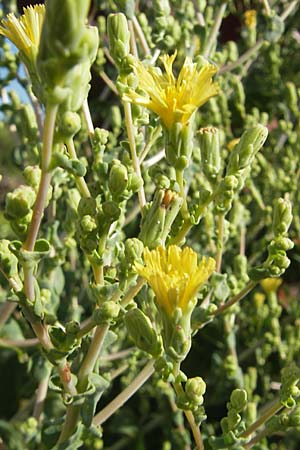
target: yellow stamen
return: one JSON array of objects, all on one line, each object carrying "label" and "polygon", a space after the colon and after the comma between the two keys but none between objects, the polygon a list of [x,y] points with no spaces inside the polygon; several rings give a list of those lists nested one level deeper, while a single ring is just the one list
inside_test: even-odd
[{"label": "yellow stamen", "polygon": [[176,51],[172,56],[165,55],[161,58],[166,73],[162,73],[160,69],[152,67],[147,68],[137,59],[133,68],[139,80],[139,88],[146,94],[141,94],[131,90],[123,97],[123,99],[146,107],[158,115],[166,127],[170,128],[173,123],[180,122],[185,126],[193,113],[213,96],[217,94],[219,89],[218,84],[212,81],[213,75],[217,72],[217,68],[210,64],[206,64],[199,70],[189,57],[186,58],[177,78],[173,75],[173,64],[176,57]]},{"label": "yellow stamen", "polygon": [[174,245],[172,245],[167,248],[160,246],[151,251],[147,247],[144,251],[144,256],[145,266],[138,263],[135,264],[135,269],[149,284],[154,291],[158,305],[164,309],[171,316],[175,308],[180,307],[183,313],[187,310],[189,303],[195,296],[200,287],[205,283],[215,268],[215,260],[212,258],[207,258],[203,257],[199,265],[197,263],[197,255],[191,248],[187,247],[183,249]]}]

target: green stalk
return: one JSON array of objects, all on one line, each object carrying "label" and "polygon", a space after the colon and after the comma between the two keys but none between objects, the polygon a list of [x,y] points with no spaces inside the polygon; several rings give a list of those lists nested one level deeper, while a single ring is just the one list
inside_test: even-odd
[{"label": "green stalk", "polygon": [[[91,197],[89,189],[85,181],[84,177],[76,176],[75,175],[75,179],[77,187],[82,197],[87,198]],[[78,160],[77,156],[74,143],[73,138],[68,138],[65,143],[67,148],[68,153],[71,159]]]}]

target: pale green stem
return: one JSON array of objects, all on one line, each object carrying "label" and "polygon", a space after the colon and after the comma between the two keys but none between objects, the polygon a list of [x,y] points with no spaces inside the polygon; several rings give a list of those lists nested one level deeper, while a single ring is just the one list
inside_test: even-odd
[{"label": "pale green stem", "polygon": [[219,306],[217,310],[215,312],[211,313],[216,316],[222,313],[229,308],[238,302],[242,299],[256,286],[257,282],[253,281],[250,281],[238,294],[225,303]]},{"label": "pale green stem", "polygon": [[283,408],[283,406],[280,400],[281,399],[276,398],[272,403],[270,406],[259,419],[258,419],[250,426],[240,435],[241,437],[246,438],[250,436],[252,434],[274,415]]},{"label": "pale green stem", "polygon": [[[82,197],[87,198],[91,196],[87,185],[85,181],[84,177],[76,176],[74,176],[78,189]],[[76,160],[78,160],[75,148],[74,142],[72,138],[68,138],[65,143],[67,148],[68,153],[71,159]]]},{"label": "pale green stem", "polygon": [[28,234],[25,242],[23,248],[29,251],[33,251],[38,234],[44,211],[47,196],[51,180],[51,172],[49,172],[49,167],[51,159],[54,131],[58,105],[53,105],[51,104],[46,106],[46,112],[44,128],[41,167],[42,173],[36,200],[33,211],[32,219],[29,228]]},{"label": "pale green stem", "polygon": [[182,204],[181,209],[182,217],[185,219],[183,220],[189,221],[189,213],[187,204],[185,191],[184,186],[184,179],[183,175],[184,171],[182,170],[176,170],[176,180],[179,186],[180,190],[180,194],[183,200],[183,204]]},{"label": "pale green stem", "polygon": [[219,69],[218,74],[223,74],[223,73],[231,71],[243,64],[249,59],[257,53],[259,49],[263,46],[266,41],[263,39],[259,39],[253,47],[248,50],[242,55],[238,58],[238,60],[224,66]]},{"label": "pale green stem", "polygon": [[[136,145],[134,133],[134,128],[132,120],[131,104],[125,101],[124,104],[125,120],[128,137],[131,154],[132,161],[134,170],[137,176],[141,178],[141,173],[140,166],[136,151]],[[143,186],[142,184],[138,192],[138,197],[141,210],[142,210],[146,203],[146,200]]]},{"label": "pale green stem", "polygon": [[223,248],[224,228],[224,222],[225,218],[223,213],[218,216],[218,226],[217,245],[216,265],[216,267],[215,271],[219,273],[221,272],[222,258],[223,252]]},{"label": "pale green stem", "polygon": [[214,19],[214,24],[210,32],[210,34],[204,48],[203,52],[203,56],[207,58],[209,56],[212,49],[216,42],[218,33],[221,25],[224,14],[226,9],[227,3],[223,3],[220,7]]},{"label": "pale green stem", "polygon": [[270,5],[268,1],[269,0],[263,0],[263,4],[265,9],[266,14],[269,16],[271,15],[271,10]]},{"label": "pale green stem", "polygon": [[97,426],[101,425],[115,413],[118,409],[124,405],[151,376],[154,372],[154,360],[150,360],[143,369],[131,383],[131,384],[124,389],[117,397],[104,408],[94,417],[93,424]]},{"label": "pale green stem", "polygon": [[47,374],[40,382],[37,390],[35,402],[33,413],[33,417],[37,420],[40,421],[42,412],[43,412],[44,403],[47,395],[49,381],[51,372],[50,368],[48,368],[48,372]]},{"label": "pale green stem", "polygon": [[104,71],[100,71],[99,74],[102,79],[110,89],[112,92],[118,96],[119,96],[119,93],[114,83],[108,76]]},{"label": "pale green stem", "polygon": [[270,433],[268,429],[264,429],[255,436],[251,441],[244,445],[244,450],[248,450],[252,448],[255,445],[260,442],[263,438],[267,437]]},{"label": "pale green stem", "polygon": [[144,279],[139,277],[137,280],[137,281],[136,285],[131,288],[130,289],[124,296],[121,301],[121,305],[124,307],[126,307],[130,302],[137,294],[141,289],[145,283],[145,281]]},{"label": "pale green stem", "polygon": [[78,375],[78,391],[82,392],[86,389],[88,381],[88,376],[93,370],[97,360],[99,357],[104,341],[104,340],[109,328],[109,324],[98,325],[97,327],[91,343],[86,356],[80,368]]},{"label": "pale green stem", "polygon": [[2,306],[1,304],[0,313],[0,328],[3,326],[15,310],[17,305],[17,303],[11,302],[5,302]]},{"label": "pale green stem", "polygon": [[93,123],[87,99],[85,99],[83,103],[82,108],[83,113],[85,122],[87,127],[88,132],[90,137],[93,137],[94,133],[95,132]]},{"label": "pale green stem", "polygon": [[284,11],[281,15],[281,19],[284,20],[288,19],[287,18],[292,12],[295,8],[299,2],[298,0],[295,0],[288,4],[288,5]]},{"label": "pale green stem", "polygon": [[138,52],[135,37],[134,29],[132,20],[128,20],[128,27],[130,34],[130,50],[133,55],[137,58],[138,58]]},{"label": "pale green stem", "polygon": [[35,346],[39,344],[39,340],[36,338],[32,338],[30,339],[15,339],[17,340],[11,339],[0,339],[0,346],[5,347],[17,347],[22,348]]},{"label": "pale green stem", "polygon": [[151,54],[149,46],[146,39],[143,31],[135,15],[132,19],[134,29],[136,33],[144,52],[145,56],[150,56]]},{"label": "pale green stem", "polygon": [[158,126],[151,137],[151,138],[147,143],[143,149],[140,153],[139,158],[139,163],[141,164],[144,160],[147,155],[158,138],[160,136],[162,128],[161,126]]}]

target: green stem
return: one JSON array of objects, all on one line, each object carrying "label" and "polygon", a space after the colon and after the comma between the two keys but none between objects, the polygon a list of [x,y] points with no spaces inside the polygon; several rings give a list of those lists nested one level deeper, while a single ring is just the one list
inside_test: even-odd
[{"label": "green stem", "polygon": [[134,30],[135,31],[140,42],[142,48],[146,57],[151,55],[151,52],[148,44],[143,31],[135,15],[134,17],[133,15],[132,19]]},{"label": "green stem", "polygon": [[258,419],[241,434],[241,437],[246,438],[250,436],[252,434],[274,415],[283,408],[283,406],[280,400],[281,399],[276,398],[269,407],[259,419]]},{"label": "green stem", "polygon": [[124,296],[121,301],[121,305],[124,307],[128,305],[130,302],[137,294],[141,289],[145,283],[145,280],[140,277],[139,277],[137,281],[136,285],[131,288],[130,289]]},{"label": "green stem", "polygon": [[39,230],[50,185],[51,179],[51,172],[49,172],[49,167],[51,159],[53,142],[53,138],[58,105],[47,104],[44,129],[41,165],[42,173],[36,200],[33,211],[32,219],[29,228],[28,234],[25,242],[23,248],[29,251],[33,251]]},{"label": "green stem", "polygon": [[109,328],[109,324],[104,324],[96,327],[95,333],[93,337],[87,354],[80,368],[78,375],[78,383],[77,387],[79,392],[83,392],[86,388],[88,383],[88,376],[93,370],[102,348],[104,340]]},{"label": "green stem", "polygon": [[132,397],[135,393],[150,377],[154,372],[154,360],[150,360],[143,369],[131,383],[131,384],[124,389],[120,394],[94,417],[93,424],[97,426],[102,424],[109,418],[122,406]]},{"label": "green stem", "polygon": [[219,307],[214,313],[212,314],[216,316],[222,313],[230,307],[238,302],[242,299],[256,286],[257,282],[253,281],[250,281],[237,295],[233,297],[228,301],[220,306]]},{"label": "green stem", "polygon": [[264,39],[259,39],[253,47],[246,51],[243,55],[238,58],[238,60],[224,66],[219,69],[218,74],[222,74],[233,70],[243,64],[249,59],[257,53],[260,48],[264,45],[265,41]]},{"label": "green stem", "polygon": [[222,258],[223,252],[223,248],[224,228],[224,221],[225,219],[224,214],[219,214],[218,219],[218,226],[217,245],[216,265],[216,267],[215,271],[219,273],[221,270]]},{"label": "green stem", "polygon": [[110,89],[115,95],[119,96],[119,93],[114,83],[113,82],[104,71],[100,71],[99,74],[102,79]]},{"label": "green stem", "polygon": [[212,48],[216,42],[218,33],[222,22],[223,16],[224,16],[227,4],[223,3],[220,7],[214,19],[214,24],[210,32],[210,34],[204,48],[203,52],[203,56],[206,58],[210,55]]},{"label": "green stem", "polygon": [[94,131],[95,132],[93,123],[87,99],[85,99],[83,103],[82,108],[84,118],[88,132],[88,133],[91,139],[94,135]]},{"label": "green stem", "polygon": [[[141,173],[139,161],[136,151],[136,146],[134,132],[134,128],[132,118],[131,106],[130,103],[125,101],[124,104],[125,121],[128,137],[131,154],[131,157],[134,170],[137,176],[141,178]],[[146,203],[146,200],[143,186],[142,184],[138,192],[138,197],[141,210],[142,210]]]},{"label": "green stem", "polygon": [[1,304],[0,313],[0,328],[3,326],[15,310],[17,306],[17,303],[9,302],[5,302],[2,306]]},{"label": "green stem", "polygon": [[[87,198],[91,197],[91,195],[87,185],[84,178],[85,177],[75,176],[76,184],[79,191],[82,197]],[[67,148],[68,153],[71,159],[78,160],[75,148],[74,142],[72,138],[68,138],[65,143]]]},{"label": "green stem", "polygon": [[180,190],[180,194],[183,200],[183,203],[181,208],[181,212],[183,217],[185,221],[189,221],[189,217],[190,217],[187,204],[185,191],[184,186],[184,175],[183,177],[184,171],[182,170],[176,170],[176,180],[179,186]]}]

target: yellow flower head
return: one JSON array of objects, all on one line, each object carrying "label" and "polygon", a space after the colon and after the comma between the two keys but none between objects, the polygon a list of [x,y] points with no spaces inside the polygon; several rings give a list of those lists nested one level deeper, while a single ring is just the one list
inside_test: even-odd
[{"label": "yellow flower head", "polygon": [[250,29],[252,29],[256,27],[257,23],[257,18],[256,20],[257,15],[256,10],[250,9],[252,10],[249,10],[244,13],[244,19],[246,27],[247,27]]},{"label": "yellow flower head", "polygon": [[262,280],[261,281],[260,283],[263,289],[266,293],[275,292],[276,292],[282,283],[282,279],[280,278],[266,278]]},{"label": "yellow flower head", "polygon": [[162,73],[160,69],[151,67],[147,68],[137,59],[133,67],[139,81],[139,88],[146,93],[144,95],[131,90],[123,97],[126,100],[146,107],[158,115],[166,127],[170,128],[174,123],[179,122],[185,125],[196,110],[213,96],[218,93],[218,84],[212,81],[213,75],[217,72],[217,68],[210,64],[206,64],[199,70],[189,57],[186,58],[177,78],[174,76],[172,67],[176,56],[176,52],[171,56],[165,55],[161,58],[166,73]]},{"label": "yellow flower head", "polygon": [[6,18],[2,19],[0,27],[0,33],[6,37],[17,47],[20,52],[29,62],[34,64],[38,50],[45,11],[45,5],[36,5],[34,6],[29,6],[23,9],[24,14],[18,19],[13,13],[8,14]]},{"label": "yellow flower head", "polygon": [[161,307],[171,316],[176,307],[180,307],[183,313],[188,309],[190,300],[194,297],[201,285],[205,283],[215,268],[215,260],[212,258],[207,258],[203,257],[199,265],[197,263],[197,255],[191,248],[187,247],[183,249],[175,245],[172,245],[167,248],[160,246],[151,251],[147,247],[144,251],[144,256],[145,266],[135,262],[135,269],[139,275],[145,278],[155,293],[157,304]]}]

